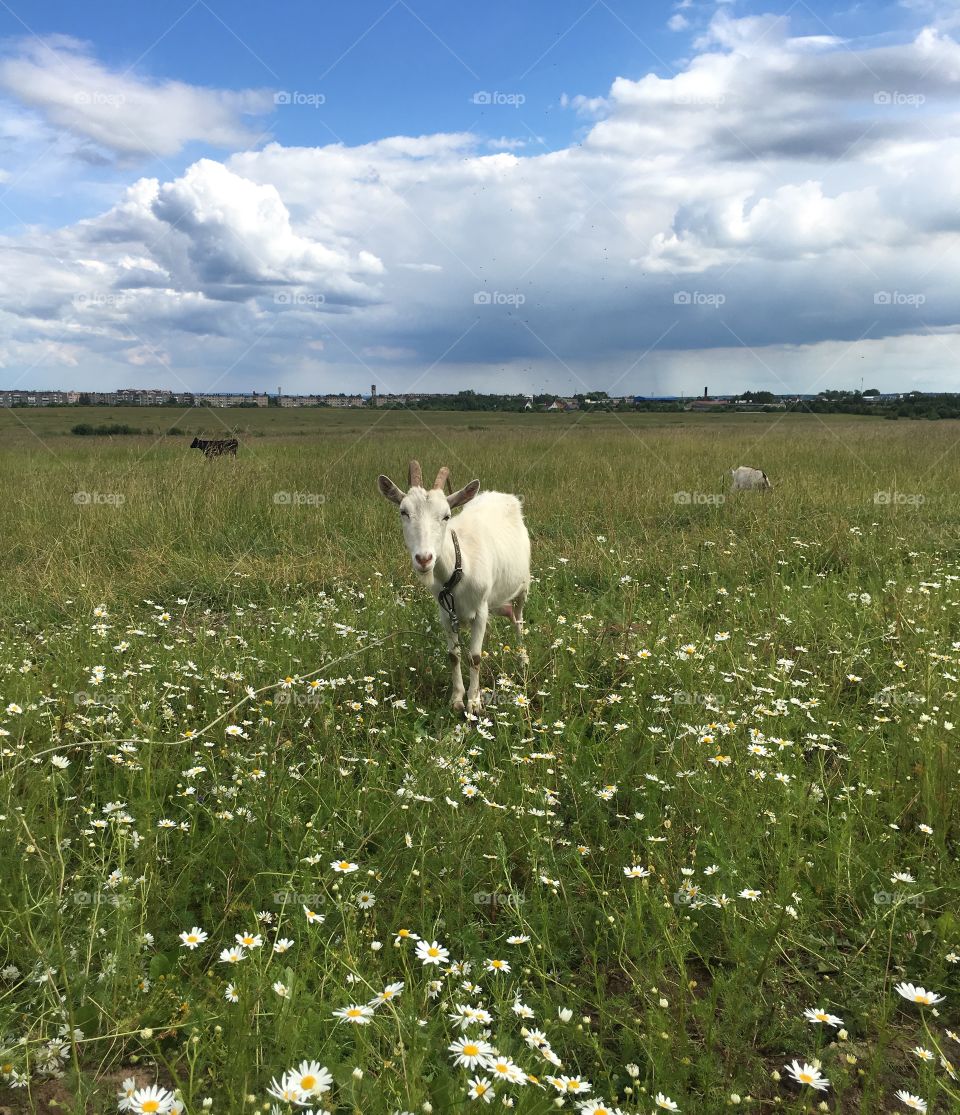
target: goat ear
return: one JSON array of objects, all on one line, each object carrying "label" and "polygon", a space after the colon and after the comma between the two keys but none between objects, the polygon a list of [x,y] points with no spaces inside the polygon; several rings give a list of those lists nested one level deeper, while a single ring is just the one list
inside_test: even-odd
[{"label": "goat ear", "polygon": [[448,496],[447,501],[450,508],[454,509],[472,500],[476,495],[480,488],[480,479],[475,479],[458,491]]},{"label": "goat ear", "polygon": [[404,494],[391,479],[382,474],[378,478],[378,486],[379,490],[384,497],[394,503],[399,505],[404,497]]}]

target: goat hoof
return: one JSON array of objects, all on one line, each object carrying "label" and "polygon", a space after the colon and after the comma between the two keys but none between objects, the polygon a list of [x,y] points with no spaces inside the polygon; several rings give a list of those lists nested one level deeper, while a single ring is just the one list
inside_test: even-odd
[{"label": "goat hoof", "polygon": [[450,706],[453,711],[460,712],[464,711],[464,699],[461,697],[451,699]]},{"label": "goat hoof", "polygon": [[478,714],[482,711],[482,699],[478,696],[467,701],[466,709],[467,713]]}]

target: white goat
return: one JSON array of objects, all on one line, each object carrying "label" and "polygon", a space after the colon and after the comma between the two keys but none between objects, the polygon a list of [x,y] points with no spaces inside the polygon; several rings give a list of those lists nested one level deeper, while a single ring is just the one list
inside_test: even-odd
[{"label": "white goat", "polygon": [[[475,479],[455,493],[445,497],[443,489],[450,471],[442,467],[431,490],[423,488],[420,464],[413,459],[409,468],[409,487],[406,494],[384,474],[378,477],[378,487],[383,496],[399,506],[404,538],[416,574],[437,599],[441,620],[447,635],[448,654],[452,669],[451,708],[464,709],[464,688],[460,662],[459,623],[470,622],[470,680],[465,702],[468,713],[481,709],[479,674],[482,646],[490,610],[512,620],[519,636],[523,633],[523,608],[530,584],[530,542],[517,496],[492,491],[477,495],[481,482]],[[450,526],[451,511],[469,502],[468,506]]]},{"label": "white goat", "polygon": [[735,469],[731,469],[731,475],[733,479],[733,490],[772,490],[772,485],[765,473],[761,470],[741,465]]}]

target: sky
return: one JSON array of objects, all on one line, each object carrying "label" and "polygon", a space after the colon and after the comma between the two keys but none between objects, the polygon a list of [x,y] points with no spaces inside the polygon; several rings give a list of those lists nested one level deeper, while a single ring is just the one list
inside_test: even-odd
[{"label": "sky", "polygon": [[430,0],[355,0],[353,4],[184,0],[164,5],[0,1],[0,388],[106,390],[133,385],[197,391],[345,392],[478,391],[663,395],[767,389],[780,393],[839,388],[960,390],[960,302],[960,2],[927,0],[826,3],[819,0],[529,0],[468,5]]}]

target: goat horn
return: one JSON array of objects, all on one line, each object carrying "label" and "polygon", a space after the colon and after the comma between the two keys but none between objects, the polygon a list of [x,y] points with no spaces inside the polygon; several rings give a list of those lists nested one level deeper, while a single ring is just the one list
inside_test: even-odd
[{"label": "goat horn", "polygon": [[422,471],[418,460],[412,459],[409,464],[409,487],[422,487]]},{"label": "goat horn", "polygon": [[433,486],[433,488],[442,490],[449,477],[449,468],[445,466],[440,468]]}]

